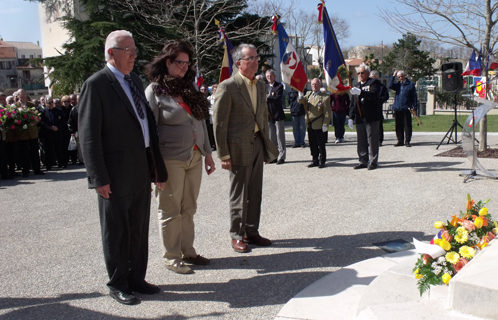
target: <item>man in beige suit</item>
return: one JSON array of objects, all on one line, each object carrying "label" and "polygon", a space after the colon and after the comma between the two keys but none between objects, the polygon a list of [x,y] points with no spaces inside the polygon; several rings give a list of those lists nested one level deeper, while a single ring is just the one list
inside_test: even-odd
[{"label": "man in beige suit", "polygon": [[326,150],[325,145],[328,132],[328,128],[331,118],[331,114],[330,95],[324,91],[323,93],[321,90],[321,81],[317,77],[311,80],[312,91],[307,92],[305,96],[299,95],[298,102],[304,105],[306,113],[306,123],[308,131],[308,136],[312,159],[312,163],[307,167],[315,167],[324,168],[326,160]]},{"label": "man in beige suit", "polygon": [[265,84],[254,77],[258,67],[259,58],[256,49],[253,45],[241,44],[233,51],[232,56],[239,69],[237,74],[219,84],[215,98],[214,116],[213,123],[218,154],[221,160],[222,168],[230,171],[230,210],[231,222],[230,226],[231,244],[235,251],[243,253],[248,251],[247,243],[263,246],[271,246],[271,241],[259,235],[258,229],[260,221],[264,162],[274,161],[278,154],[278,148],[269,140],[267,114]]}]

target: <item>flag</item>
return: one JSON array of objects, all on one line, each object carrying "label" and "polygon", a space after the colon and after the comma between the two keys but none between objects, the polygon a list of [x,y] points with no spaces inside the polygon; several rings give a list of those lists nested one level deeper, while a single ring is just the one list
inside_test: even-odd
[{"label": "flag", "polygon": [[481,71],[482,53],[482,47],[480,51],[475,65],[475,69],[473,70],[469,73],[475,76],[481,76]]},{"label": "flag", "polygon": [[329,89],[335,91],[342,91],[349,90],[351,87],[344,86],[338,73],[338,69],[341,65],[345,64],[341,49],[340,48],[329,17],[323,1],[317,7],[319,13],[318,22],[323,24],[324,45],[323,62],[325,78]]},{"label": "flag", "polygon": [[276,15],[271,18],[273,19],[272,32],[278,34],[279,51],[280,65],[282,78],[282,82],[289,85],[298,91],[303,92],[308,80],[303,66],[296,51],[289,38],[284,28],[279,21],[280,16]]},{"label": "flag", "polygon": [[202,75],[198,73],[198,69],[196,64],[195,66],[196,74],[195,80],[197,87],[200,87],[203,83],[204,85],[204,81]]},{"label": "flag", "polygon": [[[224,48],[224,55],[220,72],[219,83],[231,77],[233,73],[234,67],[234,63],[231,52],[232,53],[234,48],[232,44],[227,37],[224,30],[222,25],[219,30],[219,41],[223,44]],[[219,26],[219,21],[215,19],[215,23]]]},{"label": "flag", "polygon": [[494,60],[494,56],[491,49],[490,48],[488,56],[487,65],[486,66],[487,70],[494,70],[498,68],[498,62],[495,62]]},{"label": "flag", "polygon": [[471,75],[471,70],[472,72],[475,68],[476,62],[475,51],[473,50],[471,55],[468,61],[463,73],[462,72],[462,76],[469,75]]}]

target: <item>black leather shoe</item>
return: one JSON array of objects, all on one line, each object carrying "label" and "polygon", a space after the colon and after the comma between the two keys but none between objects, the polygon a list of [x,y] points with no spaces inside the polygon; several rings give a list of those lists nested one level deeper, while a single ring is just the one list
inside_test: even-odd
[{"label": "black leather shoe", "polygon": [[319,166],[319,168],[324,168],[325,167],[325,163],[320,163]]},{"label": "black leather shoe", "polygon": [[139,285],[131,288],[131,292],[132,291],[136,293],[147,294],[151,295],[154,294],[158,294],[161,290],[158,286],[151,284],[145,281],[144,281]]},{"label": "black leather shoe", "polygon": [[399,142],[395,144],[394,147],[404,146],[402,145],[404,144]]},{"label": "black leather shoe", "polygon": [[408,141],[405,145],[407,147],[411,147],[411,145]]},{"label": "black leather shoe", "polygon": [[128,305],[132,305],[138,303],[139,299],[134,295],[132,293],[128,293],[123,291],[115,290],[117,291],[110,291],[110,295],[113,299],[122,304]]},{"label": "black leather shoe", "polygon": [[377,168],[377,165],[368,165],[368,170],[373,170]]},{"label": "black leather shoe", "polygon": [[319,165],[319,163],[317,162],[313,162],[307,166],[309,167],[307,168],[318,167]]},{"label": "black leather shoe", "polygon": [[283,159],[281,159],[277,161],[277,165],[284,164],[285,162],[285,160]]},{"label": "black leather shoe", "polygon": [[358,169],[367,168],[368,166],[368,165],[364,163],[359,163],[361,164],[356,165],[353,167],[356,171]]},{"label": "black leather shoe", "polygon": [[256,236],[245,236],[244,239],[247,243],[252,244],[259,246],[270,246],[272,241],[259,235],[254,235]]}]

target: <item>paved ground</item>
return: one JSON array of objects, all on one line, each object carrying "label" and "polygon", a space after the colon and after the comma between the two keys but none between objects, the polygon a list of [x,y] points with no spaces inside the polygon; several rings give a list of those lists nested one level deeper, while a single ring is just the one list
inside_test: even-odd
[{"label": "paved ground", "polygon": [[[497,180],[472,180],[464,185],[460,170],[469,168],[470,164],[465,158],[434,157],[439,153],[455,146],[443,144],[438,152],[435,148],[444,134],[415,134],[410,148],[392,148],[396,138],[390,132],[380,152],[379,169],[372,171],[351,169],[357,163],[355,135],[346,136],[347,143],[327,146],[328,166],[323,169],[305,167],[310,161],[309,149],[288,149],[287,163],[283,165],[266,165],[265,170],[264,193],[261,234],[274,240],[274,246],[267,248],[255,248],[248,254],[236,254],[229,245],[228,224],[228,173],[218,168],[212,176],[203,178],[196,219],[196,247],[199,253],[212,259],[211,266],[195,267],[195,274],[179,275],[167,270],[162,263],[155,212],[151,220],[149,266],[147,280],[161,286],[163,292],[155,296],[140,296],[142,303],[134,306],[122,306],[107,296],[105,268],[102,255],[95,193],[87,190],[84,169],[77,167],[43,176],[0,182],[0,319],[273,319],[285,303],[306,286],[341,267],[386,253],[372,243],[398,239],[411,241],[412,237],[427,241],[434,234],[433,221],[447,218],[464,208],[467,192],[476,200],[492,198],[489,207],[491,215],[498,209]],[[483,166],[496,172],[498,163],[495,159],[481,159]],[[488,138],[490,147],[497,148],[498,136],[490,134]]]}]

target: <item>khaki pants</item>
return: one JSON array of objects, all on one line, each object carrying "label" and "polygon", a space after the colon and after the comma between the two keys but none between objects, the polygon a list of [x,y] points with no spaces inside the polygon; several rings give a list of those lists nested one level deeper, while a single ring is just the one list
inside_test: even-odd
[{"label": "khaki pants", "polygon": [[196,257],[197,255],[193,246],[194,240],[194,224],[193,217],[196,211],[202,175],[202,156],[199,150],[196,150],[188,161],[166,160],[164,162],[168,172],[168,178],[163,191],[159,190],[156,186],[156,198],[158,202],[158,214],[160,235],[163,245],[163,257],[169,265],[181,261],[182,257]]}]

